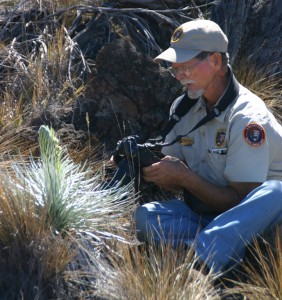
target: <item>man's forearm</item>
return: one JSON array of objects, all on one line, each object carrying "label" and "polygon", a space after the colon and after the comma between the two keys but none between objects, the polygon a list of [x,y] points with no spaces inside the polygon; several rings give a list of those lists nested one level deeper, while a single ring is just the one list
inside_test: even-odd
[{"label": "man's forearm", "polygon": [[223,187],[210,183],[192,171],[188,170],[183,175],[179,177],[179,182],[182,187],[190,191],[194,195],[198,198],[202,200],[206,204],[214,208],[218,211],[225,211],[231,208],[236,205],[241,201],[240,196],[234,189],[228,186],[227,187]]},{"label": "man's forearm", "polygon": [[210,183],[195,173],[183,162],[175,158],[167,156],[159,162],[143,169],[145,178],[146,180],[151,181],[162,187],[172,190],[176,190],[176,188],[182,189],[184,188],[188,190],[203,202],[212,207],[217,211],[224,211],[231,208],[236,205],[245,198],[248,193],[261,184],[257,182],[229,182],[229,185],[225,187]]}]

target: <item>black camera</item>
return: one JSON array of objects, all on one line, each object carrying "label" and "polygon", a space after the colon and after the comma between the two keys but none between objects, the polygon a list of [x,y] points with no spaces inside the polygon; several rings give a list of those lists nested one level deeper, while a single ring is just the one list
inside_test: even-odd
[{"label": "black camera", "polygon": [[119,141],[113,155],[114,160],[117,165],[123,159],[127,159],[129,163],[133,163],[135,168],[141,168],[149,166],[154,163],[158,162],[164,156],[161,152],[161,148],[160,144],[155,143],[155,144],[149,142],[141,143],[141,138],[136,135],[131,135],[133,136],[128,136]]},{"label": "black camera", "polygon": [[132,135],[124,138],[118,142],[113,154],[113,158],[116,165],[117,165],[117,169],[111,183],[114,184],[118,182],[123,185],[128,184],[133,178],[134,180],[135,192],[141,192],[144,196],[144,191],[152,188],[156,184],[145,182],[142,178],[142,168],[148,166],[161,160],[164,156],[161,152],[162,147],[160,143],[154,143],[148,142],[142,143],[142,139],[136,135]]}]

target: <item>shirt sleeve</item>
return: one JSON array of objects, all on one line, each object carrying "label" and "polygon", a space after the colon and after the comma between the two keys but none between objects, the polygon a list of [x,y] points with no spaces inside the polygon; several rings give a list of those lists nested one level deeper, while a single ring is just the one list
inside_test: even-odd
[{"label": "shirt sleeve", "polygon": [[267,178],[269,166],[269,146],[267,134],[265,130],[264,122],[243,116],[235,118],[232,123],[229,132],[228,152],[227,153],[226,166],[224,172],[225,177],[228,181],[239,182],[264,182]]}]

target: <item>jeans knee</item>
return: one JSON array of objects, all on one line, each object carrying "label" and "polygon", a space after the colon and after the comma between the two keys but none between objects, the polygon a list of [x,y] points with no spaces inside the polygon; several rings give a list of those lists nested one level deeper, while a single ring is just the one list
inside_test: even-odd
[{"label": "jeans knee", "polygon": [[276,180],[270,180],[268,181],[267,181],[263,184],[270,194],[274,197],[281,200],[282,202],[282,181]]}]

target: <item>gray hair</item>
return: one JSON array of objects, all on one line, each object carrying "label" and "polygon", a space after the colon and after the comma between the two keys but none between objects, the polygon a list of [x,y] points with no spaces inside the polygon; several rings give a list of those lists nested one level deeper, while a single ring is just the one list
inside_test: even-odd
[{"label": "gray hair", "polygon": [[[227,66],[229,63],[229,54],[226,52],[220,52],[222,58],[222,62],[223,66]],[[206,58],[210,55],[214,53],[215,52],[209,52],[203,51],[199,53],[195,58],[199,60],[202,60]]]}]

